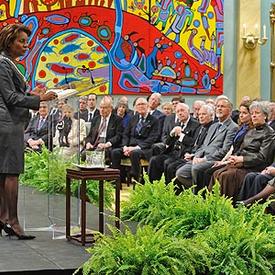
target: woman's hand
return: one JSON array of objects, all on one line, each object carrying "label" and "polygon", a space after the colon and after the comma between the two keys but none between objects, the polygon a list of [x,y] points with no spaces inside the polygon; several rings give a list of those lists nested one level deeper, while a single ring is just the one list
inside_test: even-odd
[{"label": "woman's hand", "polygon": [[260,173],[263,174],[267,174],[273,176],[275,176],[275,167],[271,166],[267,167]]},{"label": "woman's hand", "polygon": [[228,162],[232,165],[239,167],[242,166],[244,158],[242,157],[244,156],[230,156],[228,160]]},{"label": "woman's hand", "polygon": [[40,85],[36,87],[29,93],[32,95],[38,96],[40,97],[40,101],[48,101],[53,100],[57,98],[57,94],[56,93],[52,91],[46,92],[47,91],[46,87],[44,87]]},{"label": "woman's hand", "polygon": [[43,94],[38,95],[40,96],[40,101],[49,101],[53,100],[57,98],[57,94],[55,92],[51,91],[48,92]]}]

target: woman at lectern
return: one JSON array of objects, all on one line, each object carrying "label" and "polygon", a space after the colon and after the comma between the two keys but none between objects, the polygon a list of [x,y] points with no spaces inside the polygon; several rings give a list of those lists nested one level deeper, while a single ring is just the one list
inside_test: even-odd
[{"label": "woman at lectern", "polygon": [[25,234],[19,223],[17,211],[18,197],[18,182],[19,174],[23,172],[24,166],[24,125],[28,119],[29,109],[39,110],[40,101],[48,101],[56,98],[56,94],[53,92],[46,93],[46,88],[38,87],[32,91],[28,91],[28,86],[25,77],[17,67],[17,62],[18,58],[25,55],[28,50],[28,40],[31,33],[30,29],[21,24],[11,24],[3,27],[0,32],[0,126],[0,232],[5,231],[8,236],[15,236],[21,240],[28,240],[36,237]]}]

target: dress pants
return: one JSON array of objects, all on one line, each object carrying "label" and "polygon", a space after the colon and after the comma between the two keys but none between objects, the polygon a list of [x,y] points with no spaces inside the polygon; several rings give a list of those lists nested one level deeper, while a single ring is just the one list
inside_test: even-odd
[{"label": "dress pants", "polygon": [[266,175],[255,172],[250,172],[252,173],[248,173],[245,178],[242,186],[238,196],[238,200],[245,200],[257,194],[263,190],[268,183],[273,177],[273,176],[265,174]]},{"label": "dress pants", "polygon": [[[130,175],[135,178],[134,179],[138,181],[139,179],[141,167],[140,166],[140,161],[142,158],[146,158],[144,153],[141,149],[137,149],[132,151],[129,157],[131,162],[131,164]],[[113,149],[111,153],[112,167],[120,170],[121,172],[121,167],[120,163],[122,158],[126,158],[125,157],[123,154],[123,149],[121,148],[115,148],[117,149]],[[123,177],[122,172],[121,173],[121,177]]]},{"label": "dress pants", "polygon": [[193,184],[191,185],[197,185],[198,183],[198,174],[203,171],[204,171],[209,168],[214,164],[214,161],[206,161],[196,164],[192,164],[192,161],[189,161],[181,167],[176,171],[176,176],[179,181],[180,182],[184,182],[185,184],[186,180],[187,180]]}]

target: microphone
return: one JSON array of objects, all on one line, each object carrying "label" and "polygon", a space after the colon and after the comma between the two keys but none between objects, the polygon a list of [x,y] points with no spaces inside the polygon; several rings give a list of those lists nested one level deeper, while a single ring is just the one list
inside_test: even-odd
[{"label": "microphone", "polygon": [[94,85],[95,83],[94,79],[92,75],[92,71],[89,67],[88,69],[85,65],[82,65],[82,70],[84,71],[88,71],[90,75],[90,79],[92,84]]}]

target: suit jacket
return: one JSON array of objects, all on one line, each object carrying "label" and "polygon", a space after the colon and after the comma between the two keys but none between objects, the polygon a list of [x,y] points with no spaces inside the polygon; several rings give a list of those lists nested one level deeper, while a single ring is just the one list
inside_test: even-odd
[{"label": "suit jacket", "polygon": [[167,139],[167,137],[170,133],[172,129],[176,126],[175,117],[176,119],[176,114],[172,114],[170,115],[165,117],[164,122],[163,128],[162,131],[161,141],[164,143],[166,143]]},{"label": "suit jacket", "polygon": [[159,122],[157,118],[149,114],[147,116],[144,125],[139,134],[136,133],[136,127],[139,121],[139,114],[135,114],[131,119],[128,125],[125,129],[123,133],[122,146],[134,146],[138,145],[142,149],[149,149],[157,140],[158,136]]},{"label": "suit jacket", "polygon": [[259,171],[272,163],[274,156],[273,157],[274,152],[274,139],[275,137],[274,130],[266,124],[262,125],[262,126],[250,129],[246,134],[241,145],[239,149],[234,155],[240,155],[244,157],[244,168],[251,168],[255,167]]},{"label": "suit jacket", "polygon": [[178,140],[179,137],[174,137],[176,136],[170,137],[170,132],[168,136],[167,135],[167,139],[166,143],[168,147],[165,151],[165,153],[169,153],[171,151],[175,150],[179,150],[179,152],[178,156],[180,157],[184,156],[184,154],[188,152],[190,153],[194,144],[195,140],[195,135],[196,131],[199,126],[199,122],[191,116],[186,126],[183,131],[184,137],[181,143]]},{"label": "suit jacket", "polygon": [[195,152],[195,157],[206,157],[207,160],[221,160],[226,154],[232,145],[233,139],[238,128],[238,125],[230,118],[229,117],[217,131],[217,129],[219,125],[219,122],[212,124],[209,129],[206,137],[204,141],[202,146]]},{"label": "suit jacket", "polygon": [[[110,117],[109,122],[107,126],[106,138],[106,142],[111,142],[112,144],[112,148],[120,147],[123,130],[122,123],[122,118],[121,118],[116,115],[112,113]],[[90,142],[91,144],[95,143],[98,136],[98,132],[101,120],[101,115],[94,117],[91,123],[91,126],[90,131],[86,139],[86,143]]]},{"label": "suit jacket", "polygon": [[271,128],[273,128],[274,131],[275,129],[275,120],[271,121],[268,123]]},{"label": "suit jacket", "polygon": [[[98,109],[95,109],[92,119],[95,118],[95,117],[100,115],[100,113]],[[90,114],[88,110],[87,115],[87,121],[85,122],[89,122],[89,114]]]},{"label": "suit jacket", "polygon": [[0,80],[1,84],[0,89],[0,173],[14,174],[18,174],[22,172],[24,167],[24,127],[29,118],[29,109],[39,110],[40,98],[37,96],[31,96],[26,93],[26,84],[23,78],[16,68],[16,65],[9,61],[5,55],[1,53],[0,64]]},{"label": "suit jacket", "polygon": [[191,153],[193,153],[193,154],[202,146],[205,139],[207,135],[208,131],[210,127],[214,122],[212,121],[206,125],[199,125],[201,126],[197,128],[195,134],[195,139],[194,146],[192,148]]},{"label": "suit jacket", "polygon": [[79,117],[79,119],[83,119],[86,123],[88,120],[88,111],[86,108],[85,110],[81,112],[79,111],[74,113],[74,118],[77,119],[78,119],[78,115]]},{"label": "suit jacket", "polygon": [[51,121],[50,116],[45,117],[45,121],[39,130],[38,127],[38,126],[40,118],[39,114],[38,114],[32,118],[26,130],[25,129],[24,140],[26,144],[29,139],[37,140],[41,138],[44,142],[47,147],[49,143],[49,142],[52,137],[51,136]]},{"label": "suit jacket", "polygon": [[156,109],[156,110],[153,111],[151,115],[158,119],[159,120],[159,124],[158,135],[157,141],[161,141],[162,134],[164,122],[166,116],[160,111]]}]

